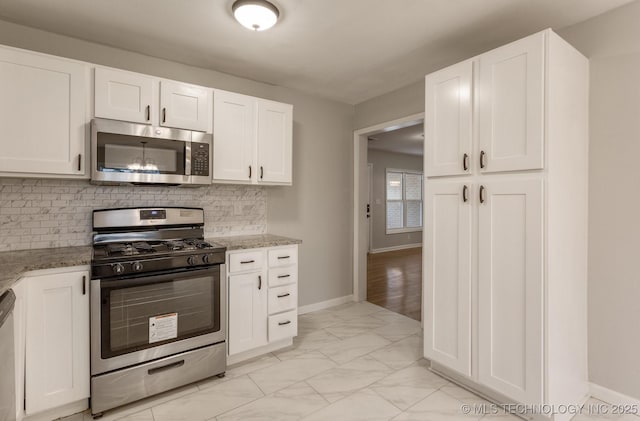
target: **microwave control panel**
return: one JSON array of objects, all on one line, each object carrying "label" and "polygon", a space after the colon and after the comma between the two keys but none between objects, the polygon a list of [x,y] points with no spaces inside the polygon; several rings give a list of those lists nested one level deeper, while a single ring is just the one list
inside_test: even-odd
[{"label": "microwave control panel", "polygon": [[197,143],[193,142],[191,145],[191,175],[198,176],[209,176],[209,172],[210,152],[209,150],[210,146],[208,143]]}]

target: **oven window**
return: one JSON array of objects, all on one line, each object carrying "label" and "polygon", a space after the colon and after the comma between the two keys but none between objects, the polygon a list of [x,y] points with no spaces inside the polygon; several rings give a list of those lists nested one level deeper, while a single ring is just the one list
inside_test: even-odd
[{"label": "oven window", "polygon": [[101,287],[102,303],[102,357],[107,358],[209,333],[220,331],[220,285],[219,276],[211,276],[187,278],[135,286],[110,288],[106,286]]},{"label": "oven window", "polygon": [[186,142],[173,140],[140,137],[108,133],[97,133],[97,171],[108,172],[141,173],[150,174],[170,174],[185,175],[185,152]]}]

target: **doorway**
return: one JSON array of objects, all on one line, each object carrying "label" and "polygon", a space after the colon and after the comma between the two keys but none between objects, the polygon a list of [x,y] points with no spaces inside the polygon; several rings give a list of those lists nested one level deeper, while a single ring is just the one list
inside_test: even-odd
[{"label": "doorway", "polygon": [[422,173],[423,129],[424,114],[420,113],[359,130],[354,133],[354,246],[353,279],[354,301],[369,301],[418,320],[421,319],[422,260],[421,243],[423,177]]}]

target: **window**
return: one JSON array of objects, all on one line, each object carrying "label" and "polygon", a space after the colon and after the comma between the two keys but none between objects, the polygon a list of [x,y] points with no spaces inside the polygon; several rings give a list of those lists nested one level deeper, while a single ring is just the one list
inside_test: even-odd
[{"label": "window", "polygon": [[386,174],[386,230],[387,234],[403,232],[422,231],[422,189],[423,176],[421,172],[387,169]]}]

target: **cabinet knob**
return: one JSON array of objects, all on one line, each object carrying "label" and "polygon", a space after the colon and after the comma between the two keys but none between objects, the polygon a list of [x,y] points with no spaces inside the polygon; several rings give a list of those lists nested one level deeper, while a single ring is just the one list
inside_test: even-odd
[{"label": "cabinet knob", "polygon": [[469,169],[469,156],[466,152],[463,156],[463,170],[466,171]]},{"label": "cabinet knob", "polygon": [[149,121],[150,119],[150,105],[147,105],[146,108],[146,121]]},{"label": "cabinet knob", "polygon": [[166,108],[163,108],[162,111],[162,122],[165,123],[166,121]]},{"label": "cabinet knob", "polygon": [[480,203],[484,203],[485,201],[485,188],[482,184],[480,187],[479,193],[479,197]]},{"label": "cabinet knob", "polygon": [[251,179],[252,177],[252,167],[253,166],[249,165],[249,174],[248,178]]},{"label": "cabinet knob", "polygon": [[483,169],[484,169],[486,165],[485,162],[485,155],[486,155],[485,151],[481,151],[480,154],[480,168]]},{"label": "cabinet knob", "polygon": [[263,179],[264,172],[263,167],[264,166],[260,166],[260,179]]},{"label": "cabinet knob", "polygon": [[463,187],[462,199],[463,197],[463,202],[468,202],[468,187],[469,186],[465,185]]},{"label": "cabinet knob", "polygon": [[258,277],[259,282],[258,289],[261,290],[262,284],[262,278],[260,274]]}]

